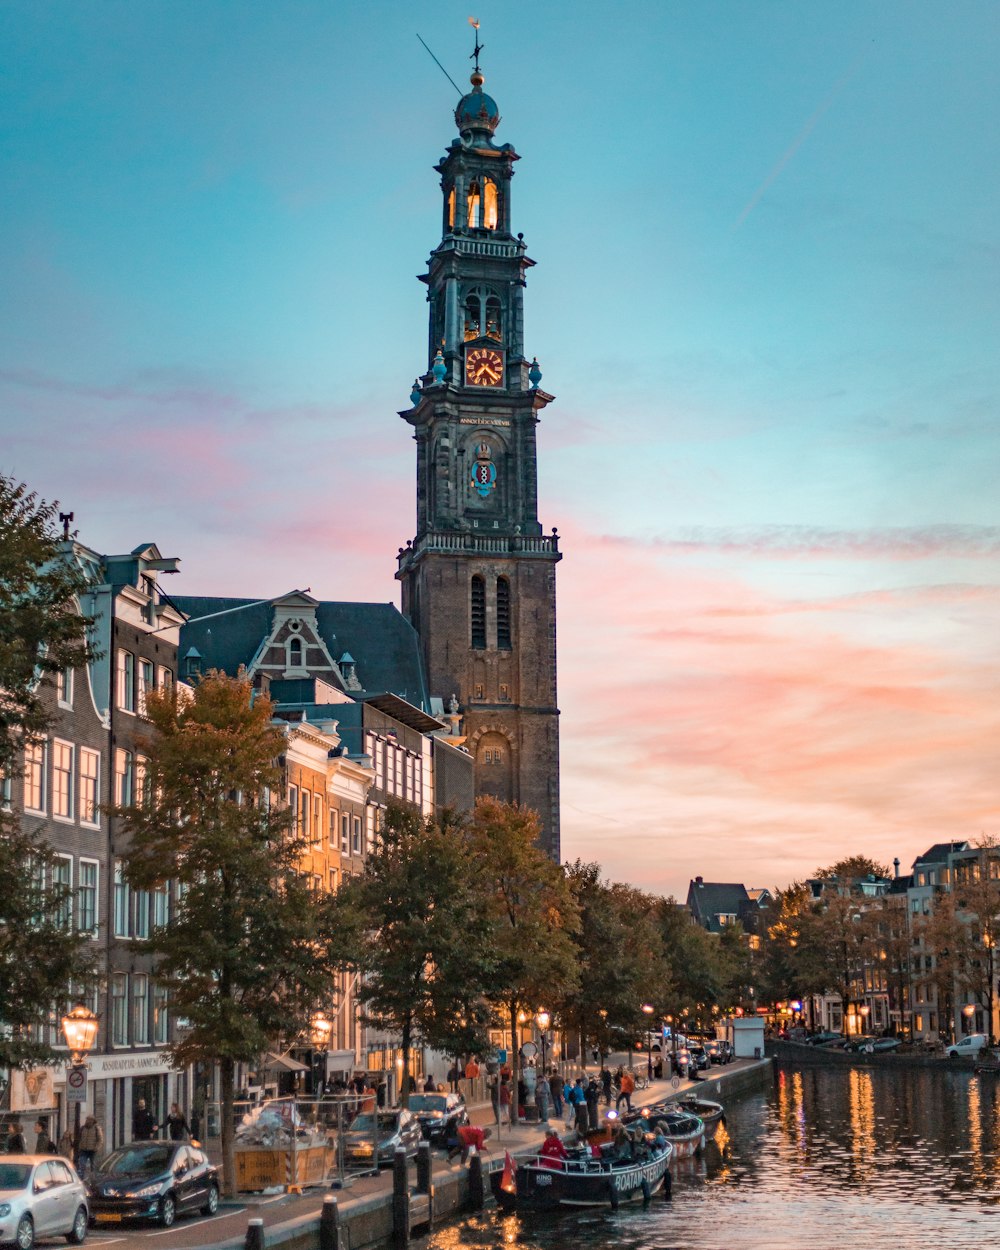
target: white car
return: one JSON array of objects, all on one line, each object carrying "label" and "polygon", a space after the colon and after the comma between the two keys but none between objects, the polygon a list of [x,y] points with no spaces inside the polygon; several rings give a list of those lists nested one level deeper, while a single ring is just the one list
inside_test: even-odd
[{"label": "white car", "polygon": [[949,1058],[976,1057],[988,1043],[988,1038],[982,1034],[970,1034],[959,1041],[946,1047],[946,1053]]},{"label": "white car", "polygon": [[82,1244],[88,1232],[89,1210],[84,1186],[71,1164],[61,1157],[23,1154],[16,1154],[0,1158],[0,1242],[12,1243],[20,1250],[30,1250],[36,1240],[63,1236],[72,1244]]}]

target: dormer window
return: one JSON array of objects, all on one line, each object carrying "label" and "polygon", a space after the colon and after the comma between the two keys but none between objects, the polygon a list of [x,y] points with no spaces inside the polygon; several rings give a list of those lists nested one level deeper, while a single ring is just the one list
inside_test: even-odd
[{"label": "dormer window", "polygon": [[303,666],[303,647],[301,638],[297,637],[293,637],[288,640],[287,647],[287,667],[290,669],[301,669]]}]

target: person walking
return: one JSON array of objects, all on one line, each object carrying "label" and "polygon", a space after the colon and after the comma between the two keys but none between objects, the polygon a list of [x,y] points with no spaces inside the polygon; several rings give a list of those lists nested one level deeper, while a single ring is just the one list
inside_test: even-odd
[{"label": "person walking", "polygon": [[35,1125],[36,1139],[34,1152],[37,1154],[52,1154],[57,1153],[54,1144],[49,1135],[46,1121],[39,1119]]},{"label": "person walking", "polygon": [[561,1118],[563,1113],[563,1084],[561,1079],[554,1070],[550,1073],[549,1080],[549,1086],[552,1099],[553,1109],[553,1113],[556,1118]]},{"label": "person walking", "polygon": [[600,1075],[603,1096],[607,1106],[610,1108],[612,1100],[612,1075],[610,1069],[605,1065],[602,1069]]},{"label": "person walking", "polygon": [[173,1141],[186,1141],[190,1135],[189,1127],[185,1117],[177,1102],[173,1102],[165,1122],[169,1139]]},{"label": "person walking", "polygon": [[57,1152],[63,1157],[72,1162],[74,1158],[74,1130],[68,1123],[59,1138]]},{"label": "person walking", "polygon": [[509,1125],[511,1124],[511,1101],[512,1093],[509,1081],[505,1077],[500,1081],[499,1094],[500,1122]]},{"label": "person walking", "polygon": [[27,1149],[25,1139],[21,1127],[20,1119],[14,1119],[8,1125],[8,1134],[5,1145],[6,1152],[10,1154],[23,1154],[27,1153]]},{"label": "person walking", "polygon": [[80,1131],[77,1147],[77,1170],[83,1175],[93,1170],[96,1156],[101,1151],[104,1141],[103,1130],[96,1120],[95,1115],[88,1115]]},{"label": "person walking", "polygon": [[575,1126],[580,1137],[585,1140],[589,1126],[589,1120],[586,1094],[583,1083],[583,1077],[577,1079],[572,1089],[572,1101],[575,1113]]},{"label": "person walking", "polygon": [[148,1110],[144,1099],[139,1099],[133,1118],[133,1136],[135,1140],[155,1140],[159,1127],[152,1113]]},{"label": "person walking", "polygon": [[625,1101],[628,1112],[632,1112],[631,1096],[635,1088],[635,1082],[630,1072],[624,1071],[621,1076],[618,1096],[616,1102],[616,1110],[620,1110],[621,1102]]},{"label": "person walking", "polygon": [[586,1087],[585,1094],[588,1114],[589,1128],[596,1129],[599,1123],[599,1108],[600,1088],[595,1078],[591,1077]]}]

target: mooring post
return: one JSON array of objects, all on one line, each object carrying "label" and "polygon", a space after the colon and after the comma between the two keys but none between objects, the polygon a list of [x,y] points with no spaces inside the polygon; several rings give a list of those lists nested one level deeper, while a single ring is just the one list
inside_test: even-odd
[{"label": "mooring post", "polygon": [[332,1195],[325,1195],[321,1212],[319,1235],[319,1250],[340,1250],[339,1227],[339,1211],[337,1198]]},{"label": "mooring post", "polygon": [[431,1146],[429,1142],[423,1142],[418,1145],[416,1160],[417,1186],[417,1193],[427,1195],[427,1210],[428,1214],[427,1225],[429,1231],[433,1228],[433,1210],[434,1190],[433,1183]]},{"label": "mooring post", "polygon": [[409,1243],[410,1231],[410,1202],[407,1161],[405,1149],[397,1146],[393,1161],[393,1243],[397,1250],[405,1250]]},{"label": "mooring post", "polygon": [[485,1191],[483,1167],[483,1162],[481,1154],[473,1148],[468,1161],[469,1175],[468,1183],[469,1205],[472,1210],[482,1210],[485,1204]]},{"label": "mooring post", "polygon": [[251,1218],[248,1223],[245,1239],[244,1250],[264,1250],[265,1246],[264,1229],[264,1221],[260,1218]]}]

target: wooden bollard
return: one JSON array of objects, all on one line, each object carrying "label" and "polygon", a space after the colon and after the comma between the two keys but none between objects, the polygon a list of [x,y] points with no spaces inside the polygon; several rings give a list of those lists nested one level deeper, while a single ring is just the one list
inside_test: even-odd
[{"label": "wooden bollard", "polygon": [[416,1160],[417,1184],[417,1192],[427,1196],[427,1227],[429,1232],[433,1227],[433,1207],[434,1195],[431,1146],[429,1142],[423,1142],[418,1145]]},{"label": "wooden bollard", "polygon": [[393,1161],[393,1197],[392,1201],[393,1221],[393,1245],[401,1250],[408,1246],[410,1233],[410,1203],[408,1173],[406,1153],[404,1147],[397,1147]]},{"label": "wooden bollard", "polygon": [[264,1221],[260,1218],[249,1219],[245,1237],[244,1250],[264,1250],[265,1246],[264,1229]]},{"label": "wooden bollard", "polygon": [[339,1211],[337,1199],[334,1195],[325,1195],[321,1211],[319,1231],[319,1250],[340,1250],[339,1225]]},{"label": "wooden bollard", "polygon": [[482,1155],[473,1148],[468,1161],[469,1175],[468,1185],[469,1199],[469,1205],[472,1210],[481,1210],[485,1205],[485,1190]]}]

